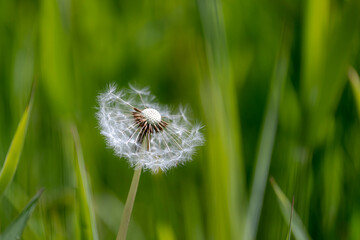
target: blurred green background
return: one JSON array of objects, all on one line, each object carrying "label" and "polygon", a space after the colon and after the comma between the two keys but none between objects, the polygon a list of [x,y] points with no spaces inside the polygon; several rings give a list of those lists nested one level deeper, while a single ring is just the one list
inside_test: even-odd
[{"label": "blurred green background", "polygon": [[133,172],[124,159],[118,159],[106,145],[95,118],[97,95],[106,89],[107,83],[116,82],[120,88],[128,87],[128,83],[149,87],[160,103],[175,106],[181,103],[191,106],[193,118],[205,125],[206,146],[199,148],[193,161],[164,173],[153,175],[146,171],[141,177],[127,239],[286,239],[289,227],[268,180],[272,175],[289,200],[294,196],[294,207],[312,239],[360,239],[360,82],[354,71],[350,82],[348,76],[349,66],[360,72],[360,2],[356,0],[276,0],[148,1],[42,0],[0,0],[0,167],[3,162],[20,119],[28,102],[33,80],[37,81],[34,103],[24,147],[14,180],[0,200],[0,233],[8,226],[30,199],[43,186],[45,190],[25,229],[22,239],[87,239],[80,234],[82,226],[78,210],[81,203],[77,193],[82,190],[76,179],[74,140],[71,131],[73,124],[77,126],[92,193],[92,199],[99,239],[115,239]]}]

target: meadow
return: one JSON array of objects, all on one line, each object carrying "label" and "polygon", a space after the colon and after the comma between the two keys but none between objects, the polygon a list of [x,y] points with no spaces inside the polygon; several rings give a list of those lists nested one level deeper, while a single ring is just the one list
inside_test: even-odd
[{"label": "meadow", "polygon": [[54,0],[0,0],[0,239],[11,240],[20,235],[25,240],[96,239],[115,239],[134,171],[125,159],[117,157],[101,135],[96,114],[98,107],[97,97],[109,84],[116,83],[119,89],[128,88],[130,84],[141,87],[149,87],[159,103],[175,108],[181,104],[190,107],[192,119],[202,124],[205,144],[197,149],[192,161],[156,175],[148,171],[142,173],[128,231],[128,239],[144,240],[201,239],[219,240],[236,239],[360,239],[360,79],[360,0],[257,0],[138,1]]}]

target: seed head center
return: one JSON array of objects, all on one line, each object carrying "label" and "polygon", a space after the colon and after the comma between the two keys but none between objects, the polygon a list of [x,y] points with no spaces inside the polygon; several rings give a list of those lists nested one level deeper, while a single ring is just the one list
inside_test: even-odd
[{"label": "seed head center", "polygon": [[142,113],[143,115],[149,123],[154,124],[159,124],[161,121],[161,117],[160,113],[156,110],[151,108],[147,108],[143,110],[142,109]]}]

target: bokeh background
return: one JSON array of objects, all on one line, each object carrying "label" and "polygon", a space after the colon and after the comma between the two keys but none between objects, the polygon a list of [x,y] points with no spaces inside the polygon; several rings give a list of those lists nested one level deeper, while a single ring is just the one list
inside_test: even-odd
[{"label": "bokeh background", "polygon": [[115,239],[133,172],[124,159],[118,159],[106,145],[104,139],[100,134],[95,116],[98,95],[110,83],[117,83],[119,88],[128,87],[128,83],[149,87],[160,103],[176,107],[180,103],[190,105],[192,116],[203,124],[207,144],[199,149],[192,162],[156,175],[146,172],[141,177],[129,231],[129,239],[286,239],[289,229],[269,180],[272,176],[290,201],[294,195],[294,207],[312,239],[360,239],[360,113],[359,82],[354,72],[348,77],[349,67],[360,72],[360,2],[356,0],[278,0],[274,1],[260,0],[136,1],[56,0],[0,0],[0,164],[2,165],[19,121],[28,102],[33,81],[37,81],[28,132],[15,178],[0,200],[0,233],[15,218],[30,199],[43,186],[45,190],[25,229],[22,239],[79,239],[81,234],[78,191],[80,187],[76,180],[74,143],[71,127],[77,126],[81,142],[88,179],[91,184],[92,199],[99,239]]}]

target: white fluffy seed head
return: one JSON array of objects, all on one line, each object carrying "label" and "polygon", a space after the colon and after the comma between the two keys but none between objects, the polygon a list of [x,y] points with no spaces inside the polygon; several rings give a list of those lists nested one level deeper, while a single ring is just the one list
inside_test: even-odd
[{"label": "white fluffy seed head", "polygon": [[143,115],[149,123],[153,124],[157,124],[161,122],[161,117],[160,113],[156,110],[152,108],[147,108],[142,111],[142,113]]},{"label": "white fluffy seed head", "polygon": [[[203,136],[200,131],[202,127],[199,125],[191,123],[187,113],[187,108],[180,107],[178,112],[171,112],[168,107],[160,105],[154,102],[155,97],[151,95],[149,89],[137,89],[131,86],[129,90],[116,91],[116,87],[112,84],[107,91],[99,95],[98,99],[99,105],[97,115],[101,130],[101,134],[105,136],[108,146],[114,149],[117,156],[126,158],[132,167],[141,167],[145,170],[149,170],[154,173],[160,170],[165,171],[176,166],[183,164],[191,159],[196,147],[203,144]],[[134,116],[134,112],[140,112],[147,121],[153,125],[161,125],[162,119],[166,119],[166,126],[162,125],[161,130],[158,126],[158,131],[153,131],[151,135],[143,136]],[[140,140],[144,140],[144,145]]]}]

